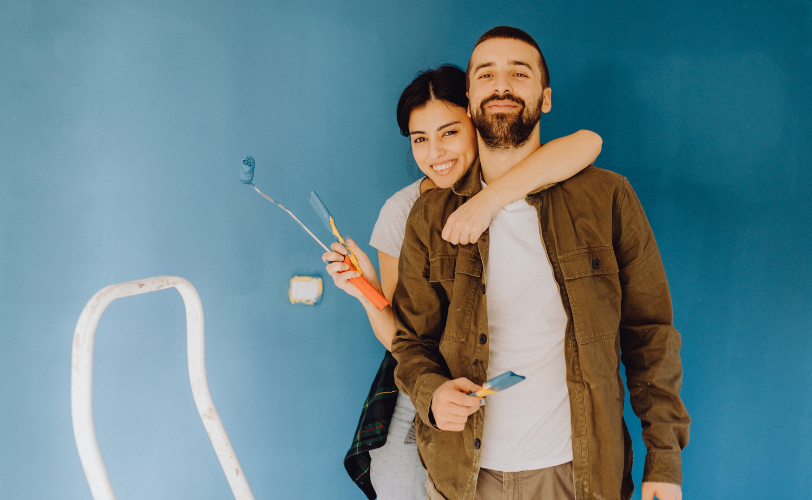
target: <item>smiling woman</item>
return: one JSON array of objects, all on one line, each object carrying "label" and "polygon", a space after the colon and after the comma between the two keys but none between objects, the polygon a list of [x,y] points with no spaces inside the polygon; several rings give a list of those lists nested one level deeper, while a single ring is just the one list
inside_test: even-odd
[{"label": "smiling woman", "polygon": [[476,132],[464,108],[435,99],[412,112],[409,121],[409,136],[411,141],[413,155],[420,170],[439,188],[450,188],[476,159]]},{"label": "smiling woman", "polygon": [[[404,90],[398,103],[397,120],[401,133],[410,139],[413,155],[419,168],[426,176],[396,193],[384,204],[369,243],[379,251],[381,291],[390,301],[398,281],[398,263],[408,215],[417,198],[430,189],[452,187],[478,159],[477,136],[469,115],[465,73],[455,66],[443,66],[422,73]],[[394,381],[395,361],[389,351],[396,330],[391,306],[379,311],[348,281],[358,275],[341,262],[348,250],[335,242],[323,258],[332,262],[326,268],[337,286],[358,299],[365,308],[374,333],[387,350],[365,403],[352,445],[344,460],[348,473],[369,498],[390,499],[425,499],[427,477],[418,457],[412,424],[417,414],[409,396],[399,392]],[[600,152],[601,138],[592,132],[581,131],[548,143],[503,177],[489,185],[451,216],[442,235],[453,244],[468,244],[476,241],[500,209],[541,186],[569,178],[591,163]],[[377,272],[364,252],[352,241],[348,241],[368,280],[377,283]]]}]

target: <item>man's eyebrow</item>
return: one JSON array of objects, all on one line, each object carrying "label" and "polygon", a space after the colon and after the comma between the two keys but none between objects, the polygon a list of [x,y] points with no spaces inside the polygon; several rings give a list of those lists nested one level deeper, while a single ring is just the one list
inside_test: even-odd
[{"label": "man's eyebrow", "polygon": [[481,69],[488,67],[491,67],[495,65],[493,62],[487,62],[489,63],[484,63],[479,65],[474,69],[474,73],[475,73]]},{"label": "man's eyebrow", "polygon": [[509,64],[515,66],[524,66],[530,69],[532,69],[532,67],[528,63],[521,61],[513,60],[515,61],[509,61]]},{"label": "man's eyebrow", "polygon": [[[512,60],[507,63],[512,66],[523,66],[528,68],[532,70],[532,66],[530,64],[523,61],[516,60]],[[495,63],[491,62],[487,62],[489,63],[484,63],[479,65],[475,68],[474,73],[475,73],[481,69],[495,66]]]}]

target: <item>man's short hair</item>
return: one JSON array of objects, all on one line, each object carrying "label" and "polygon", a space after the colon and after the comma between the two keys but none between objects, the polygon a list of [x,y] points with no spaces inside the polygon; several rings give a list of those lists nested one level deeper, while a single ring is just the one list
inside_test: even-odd
[{"label": "man's short hair", "polygon": [[[530,45],[538,51],[540,59],[540,66],[542,73],[542,89],[548,88],[550,84],[550,78],[545,59],[537,43],[529,34],[522,30],[517,28],[506,26],[498,26],[488,31],[481,36],[475,44],[474,49],[480,44],[490,39],[496,38],[520,40]],[[469,63],[466,72],[466,88],[469,88],[470,82],[470,72],[471,66],[469,57]]]}]

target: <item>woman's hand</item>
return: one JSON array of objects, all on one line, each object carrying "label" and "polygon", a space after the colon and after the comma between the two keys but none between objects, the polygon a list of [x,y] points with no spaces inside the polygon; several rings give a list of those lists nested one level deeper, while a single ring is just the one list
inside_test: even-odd
[{"label": "woman's hand", "polygon": [[442,238],[455,245],[460,244],[467,244],[476,242],[482,234],[490,225],[495,215],[502,206],[489,189],[486,187],[454,211],[449,217],[442,231]]},{"label": "woman's hand", "polygon": [[[328,252],[323,254],[322,260],[327,263],[326,270],[333,280],[336,286],[363,303],[369,303],[368,299],[349,280],[360,276],[361,274],[356,271],[348,271],[350,268],[349,264],[343,263],[344,257],[348,253],[346,248],[338,242],[331,243],[332,252]],[[366,279],[371,284],[380,291],[381,287],[376,271],[373,265],[366,254],[355,243],[352,239],[347,238],[346,241],[357,258]]]}]

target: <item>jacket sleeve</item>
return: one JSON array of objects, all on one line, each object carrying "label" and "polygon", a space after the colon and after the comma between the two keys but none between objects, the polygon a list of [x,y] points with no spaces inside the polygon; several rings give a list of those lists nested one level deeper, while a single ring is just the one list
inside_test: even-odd
[{"label": "jacket sleeve", "polygon": [[415,204],[408,220],[398,268],[398,281],[392,303],[396,326],[396,332],[390,349],[398,363],[395,373],[397,387],[411,397],[418,414],[427,425],[437,428],[430,411],[433,394],[439,386],[450,379],[446,365],[439,351],[439,344],[445,325],[445,319],[449,301],[442,287],[437,283],[429,282],[430,270],[427,242],[427,225],[424,218],[424,198],[420,198]]},{"label": "jacket sleeve", "polygon": [[621,358],[625,367],[632,408],[641,421],[643,439],[647,449],[643,478],[644,482],[682,483],[681,451],[688,443],[690,419],[680,397],[682,370],[680,355],[680,333],[672,326],[672,307],[669,289],[657,244],[640,202],[628,182],[624,180],[615,215],[615,232],[613,236],[622,292],[620,331]]}]

